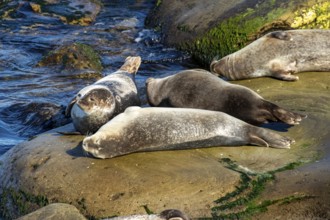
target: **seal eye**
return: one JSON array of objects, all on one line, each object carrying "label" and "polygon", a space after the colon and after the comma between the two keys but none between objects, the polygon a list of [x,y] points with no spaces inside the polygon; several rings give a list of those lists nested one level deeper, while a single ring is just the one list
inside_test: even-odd
[{"label": "seal eye", "polygon": [[80,98],[80,97],[83,95],[79,94],[76,96]]}]

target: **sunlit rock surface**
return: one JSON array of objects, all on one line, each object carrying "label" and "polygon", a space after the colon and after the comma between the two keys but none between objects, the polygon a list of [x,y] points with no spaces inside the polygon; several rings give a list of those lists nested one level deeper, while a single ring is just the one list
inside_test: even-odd
[{"label": "sunlit rock surface", "polygon": [[[16,217],[27,213],[19,213],[16,202],[19,194],[27,206],[24,211],[30,212],[43,205],[55,202],[72,203],[86,216],[104,217],[118,215],[145,214],[144,206],[157,213],[168,208],[182,209],[189,217],[209,217],[213,214],[220,215],[214,208],[219,206],[215,201],[224,197],[227,193],[234,192],[242,185],[242,173],[252,179],[260,177],[264,174],[271,175],[254,201],[275,200],[267,206],[269,212],[258,214],[271,216],[284,208],[302,207],[293,214],[289,212],[281,212],[283,217],[305,216],[303,207],[313,207],[317,204],[323,204],[314,209],[322,212],[312,212],[308,215],[319,217],[318,213],[326,215],[330,202],[329,188],[330,177],[325,171],[329,165],[329,155],[330,91],[330,73],[301,73],[297,82],[284,82],[269,78],[240,81],[235,83],[251,87],[267,99],[282,106],[309,115],[298,125],[288,128],[281,125],[268,125],[271,129],[286,130],[280,133],[295,138],[296,142],[289,150],[251,146],[231,147],[216,147],[207,149],[138,153],[112,159],[100,160],[84,155],[81,148],[82,135],[66,136],[57,133],[57,131],[69,131],[73,129],[70,124],[39,136],[32,140],[16,146],[0,158],[0,186],[2,197],[2,208]],[[237,207],[232,209],[227,208],[221,212],[236,213]],[[280,205],[278,201],[286,201],[295,195],[291,201]],[[296,168],[294,166],[281,169],[289,164],[301,165]],[[243,197],[251,194],[244,191],[239,197]],[[11,200],[10,204],[3,204],[5,199]],[[237,165],[231,167],[228,160]],[[237,200],[234,194],[230,200]],[[250,205],[244,204],[242,210]]]}]

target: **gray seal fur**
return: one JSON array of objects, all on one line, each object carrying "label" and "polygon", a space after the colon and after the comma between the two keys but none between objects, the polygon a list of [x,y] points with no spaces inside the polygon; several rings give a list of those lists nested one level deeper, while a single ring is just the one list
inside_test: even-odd
[{"label": "gray seal fur", "polygon": [[199,69],[182,71],[172,76],[157,79],[151,78],[147,79],[146,83],[148,103],[152,106],[194,108],[211,110],[224,112],[251,124],[256,125],[273,121],[280,121],[292,125],[297,124],[307,116],[286,110],[262,98],[259,94],[244,86],[232,84],[214,75],[207,71]]},{"label": "gray seal fur", "polygon": [[253,78],[266,76],[289,81],[294,81],[299,79],[299,77],[291,74],[300,72],[323,71],[330,72],[330,30],[298,30],[280,31],[272,32],[260,38],[238,51],[222,58],[211,63],[210,68],[211,72],[218,76],[222,76],[230,80],[235,80]]},{"label": "gray seal fur", "polygon": [[93,84],[85,87],[78,92],[68,105],[66,111],[66,115],[71,115],[71,116],[75,129],[82,134],[86,134],[95,133],[102,125],[106,123],[112,118],[123,111],[130,106],[140,105],[140,101],[135,81],[135,75],[141,63],[141,57],[127,57],[125,62],[119,70],[104,77]]},{"label": "gray seal fur", "polygon": [[84,138],[82,146],[84,150],[97,158],[110,158],[138,152],[199,148],[234,145],[232,146],[249,145],[254,145],[278,148],[290,148],[290,144],[295,142],[287,137],[282,136],[274,132],[264,128],[253,126],[222,112],[187,108],[172,108],[150,107],[146,108],[134,107],[128,107],[125,112],[120,114],[104,125],[94,134]]}]

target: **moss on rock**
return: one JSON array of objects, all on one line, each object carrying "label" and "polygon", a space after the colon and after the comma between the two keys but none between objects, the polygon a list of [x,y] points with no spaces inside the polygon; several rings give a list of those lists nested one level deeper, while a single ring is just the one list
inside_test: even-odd
[{"label": "moss on rock", "polygon": [[[310,161],[299,161],[291,163],[277,169],[270,171],[261,173],[255,172],[234,162],[228,158],[223,158],[219,161],[224,164],[227,168],[237,172],[240,174],[241,180],[235,191],[229,193],[213,202],[217,205],[212,208],[212,219],[244,219],[258,213],[267,211],[268,207],[275,204],[287,204],[296,201],[313,198],[313,196],[303,194],[299,195],[290,195],[283,198],[271,200],[266,200],[256,203],[255,201],[265,189],[267,183],[275,180],[275,173],[291,170]],[[211,218],[202,218],[206,220]]]},{"label": "moss on rock", "polygon": [[90,46],[85,44],[78,43],[74,43],[67,46],[63,46],[51,52],[36,65],[40,67],[44,66],[48,66],[59,65],[62,69],[69,70],[89,70],[100,71],[103,69],[100,58],[99,54]]},{"label": "moss on rock", "polygon": [[[41,207],[45,206],[49,204],[47,197],[46,197],[42,195],[37,195],[37,196],[22,190],[17,190],[17,191],[12,188],[5,188],[7,189],[2,189],[0,199],[0,217],[7,219],[14,219],[22,215],[27,214]],[[12,211],[15,210],[15,212]],[[7,208],[10,207],[12,208]]]},{"label": "moss on rock", "polygon": [[[192,42],[185,43],[179,46],[181,49],[189,51],[201,64],[208,65],[215,58],[223,57],[240,49],[259,36],[261,32],[265,32],[274,28],[289,28],[289,25],[284,22],[275,21],[290,10],[286,4],[275,6],[276,1],[270,1],[273,3],[269,5],[269,1],[266,1],[255,8],[249,8],[243,13],[229,18],[207,32],[204,36],[199,38]],[[266,10],[269,13],[263,14]],[[273,25],[270,23],[276,23]]]},{"label": "moss on rock", "polygon": [[308,8],[304,9],[297,10],[294,14],[293,23],[292,21],[291,27],[294,28],[298,28],[305,29],[314,28],[329,29],[330,27],[330,2],[325,2],[323,3],[319,3],[312,6]]}]

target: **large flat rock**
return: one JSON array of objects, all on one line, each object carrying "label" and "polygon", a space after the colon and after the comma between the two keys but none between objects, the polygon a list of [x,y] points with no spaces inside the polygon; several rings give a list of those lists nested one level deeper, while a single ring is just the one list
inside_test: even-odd
[{"label": "large flat rock", "polygon": [[[111,159],[99,160],[84,154],[81,147],[82,135],[61,135],[56,131],[69,131],[73,129],[71,124],[40,135],[34,139],[15,146],[0,158],[0,188],[2,195],[2,208],[16,217],[39,208],[32,202],[40,199],[46,203],[60,202],[73,204],[86,216],[104,217],[120,215],[145,214],[144,206],[157,213],[169,208],[180,209],[191,217],[210,217],[217,205],[214,201],[238,189],[242,184],[242,173],[267,174],[273,175],[272,171],[277,169],[273,179],[269,179],[264,192],[252,200],[262,201],[282,198],[297,194],[307,196],[300,198],[301,204],[309,205],[328,202],[330,178],[328,173],[324,172],[329,165],[329,149],[330,99],[329,87],[330,83],[330,73],[299,73],[300,80],[296,82],[286,82],[265,78],[235,82],[250,87],[269,100],[289,109],[305,113],[309,116],[298,125],[280,133],[295,138],[296,142],[290,149],[277,149],[252,146],[226,147],[219,146],[214,148],[156,152],[138,153]],[[14,202],[23,196],[28,200],[28,206],[19,210]],[[291,171],[277,170],[290,163],[306,164]],[[228,158],[235,163],[240,171],[231,168],[224,158]],[[268,208],[277,214],[284,206],[273,206]],[[270,125],[269,128],[283,128],[283,125]],[[12,203],[3,204],[6,198],[12,198]],[[326,212],[327,206],[322,206],[321,210]],[[288,206],[296,204],[294,199]],[[226,211],[235,213],[235,209]],[[249,175],[253,179],[257,176]],[[318,190],[312,189],[318,186]],[[249,193],[243,193],[243,197]]]}]

